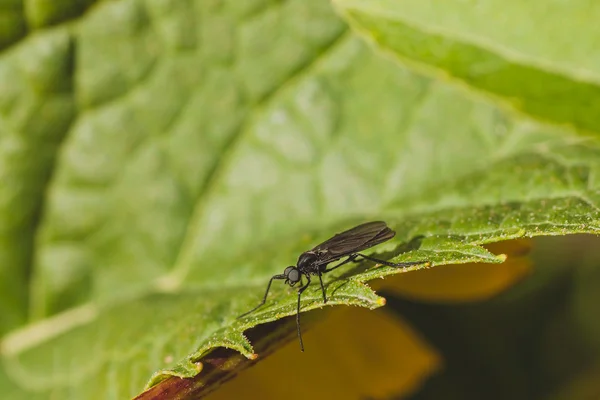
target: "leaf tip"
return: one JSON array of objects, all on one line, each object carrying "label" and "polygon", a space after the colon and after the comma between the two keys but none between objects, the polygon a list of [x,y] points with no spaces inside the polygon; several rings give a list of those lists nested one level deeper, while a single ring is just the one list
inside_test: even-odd
[{"label": "leaf tip", "polygon": [[258,358],[258,354],[254,353],[252,353],[246,356],[246,357],[251,360],[256,360]]},{"label": "leaf tip", "polygon": [[502,262],[506,261],[507,257],[507,255],[505,254],[499,254],[494,257],[501,262]]},{"label": "leaf tip", "polygon": [[386,305],[386,301],[387,302],[385,298],[381,297],[379,297],[377,301],[377,304],[380,306],[382,306]]},{"label": "leaf tip", "polygon": [[194,363],[193,363],[198,374],[199,373],[202,371],[203,367],[203,363],[199,361],[198,361]]}]

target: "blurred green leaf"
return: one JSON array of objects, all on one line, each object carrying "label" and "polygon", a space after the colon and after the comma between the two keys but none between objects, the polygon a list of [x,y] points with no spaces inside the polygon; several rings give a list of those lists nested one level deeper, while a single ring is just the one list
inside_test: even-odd
[{"label": "blurred green leaf", "polygon": [[444,1],[426,0],[395,1],[391,0],[334,0],[335,4],[348,21],[364,36],[375,43],[388,53],[433,76],[449,76],[491,96],[500,103],[544,121],[573,127],[582,132],[600,133],[600,87],[597,82],[600,72],[596,49],[597,21],[600,16],[600,5],[584,0],[564,2],[483,0],[476,3],[457,0]]},{"label": "blurred green leaf", "polygon": [[[243,335],[245,329],[295,313],[295,292],[277,285],[264,308],[240,321],[235,318],[258,303],[269,277],[294,262],[301,252],[341,230],[368,219],[385,219],[399,234],[376,251],[389,251],[417,234],[427,235],[419,250],[395,256],[394,260],[429,260],[436,264],[503,261],[479,245],[524,236],[600,231],[600,143],[558,127],[546,126],[506,113],[483,100],[440,82],[420,77],[373,53],[336,17],[328,2],[296,0],[285,2],[124,0],[98,3],[76,22],[44,29],[0,54],[0,176],[3,184],[0,188],[0,311],[13,319],[2,319],[2,332],[19,325],[27,315],[32,323],[6,336],[2,342],[3,364],[10,383],[28,399],[31,393],[54,398],[121,398],[138,394],[155,370],[151,384],[170,376],[194,376],[200,368],[198,362],[209,350],[222,345],[252,357],[253,349]],[[363,282],[402,271],[386,268],[349,267],[326,276],[329,303],[377,307],[384,303]],[[304,311],[322,306],[320,288],[313,286],[303,296]]]}]

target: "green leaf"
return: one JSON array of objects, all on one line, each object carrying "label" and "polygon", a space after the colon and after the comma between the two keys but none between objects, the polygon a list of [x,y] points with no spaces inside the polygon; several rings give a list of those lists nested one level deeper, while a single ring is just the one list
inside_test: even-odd
[{"label": "green leaf", "polygon": [[71,79],[73,50],[71,39],[63,28],[40,36],[31,37],[20,46],[3,53],[0,65],[0,83],[2,90],[0,105],[0,178],[2,185],[0,192],[0,312],[3,316],[0,320],[0,334],[24,322],[27,305],[28,274],[32,260],[36,224],[44,198],[44,192],[54,164],[59,145],[75,115],[76,108]]},{"label": "green leaf", "polygon": [[[242,319],[235,318],[258,303],[270,276],[281,271],[303,251],[355,223],[382,218],[398,232],[396,238],[372,251],[394,253],[393,261],[426,260],[436,265],[471,262],[501,263],[503,256],[491,254],[479,245],[518,237],[600,231],[600,141],[503,112],[496,106],[446,84],[419,76],[373,53],[338,19],[327,2],[298,0],[285,2],[139,1],[100,2],[73,24],[55,26],[23,40],[0,55],[0,148],[0,274],[0,313],[17,316],[2,329],[15,328],[27,315],[30,323],[2,339],[3,374],[0,383],[24,399],[35,393],[44,398],[129,398],[169,376],[192,377],[201,370],[203,357],[219,345],[253,358],[256,350],[243,334],[248,328],[295,314],[296,291],[275,284],[265,307]],[[384,302],[364,282],[404,271],[369,264],[343,268],[325,276],[330,305],[381,306]],[[320,288],[314,284],[303,295],[303,311],[323,307]],[[395,247],[419,234],[427,236],[418,250],[398,255]]]},{"label": "green leaf", "polygon": [[600,7],[585,1],[555,2],[550,4],[542,0],[524,1],[478,0],[476,7],[471,3],[458,0],[443,1],[336,0],[335,5],[357,31],[389,53],[430,75],[451,77],[491,96],[502,104],[543,121],[570,126],[582,132],[600,133],[600,88],[598,84],[600,71],[596,57],[597,20],[600,16]]},{"label": "green leaf", "polygon": [[23,15],[22,2],[18,0],[5,0],[0,6],[0,49],[2,49],[24,36],[26,32],[25,16]]}]

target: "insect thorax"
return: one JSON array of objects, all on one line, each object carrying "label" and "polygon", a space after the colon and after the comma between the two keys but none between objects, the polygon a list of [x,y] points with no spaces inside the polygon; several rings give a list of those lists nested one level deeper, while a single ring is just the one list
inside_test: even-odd
[{"label": "insect thorax", "polygon": [[308,251],[301,254],[298,259],[297,266],[299,270],[305,273],[311,273],[314,265],[319,258],[318,254],[312,251]]}]

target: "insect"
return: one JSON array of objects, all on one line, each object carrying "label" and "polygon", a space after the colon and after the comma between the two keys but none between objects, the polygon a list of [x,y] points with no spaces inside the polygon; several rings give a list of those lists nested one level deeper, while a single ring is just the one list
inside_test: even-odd
[{"label": "insect", "polygon": [[[285,280],[285,283],[292,287],[299,283],[296,319],[297,331],[301,352],[304,348],[300,326],[300,309],[301,295],[311,283],[311,275],[318,276],[323,296],[324,303],[328,303],[325,288],[323,284],[322,275],[336,269],[349,262],[354,262],[358,257],[391,267],[406,267],[418,264],[426,263],[426,261],[395,263],[360,254],[359,252],[389,240],[395,236],[395,232],[382,221],[375,221],[362,224],[341,233],[335,235],[330,239],[303,253],[299,256],[296,266],[288,266],[282,274],[274,275],[269,281],[263,298],[260,304],[251,310],[239,316],[241,318],[253,312],[265,304],[273,280]],[[348,257],[334,266],[327,268],[329,263]],[[303,285],[302,276],[306,277],[307,282]]]}]

